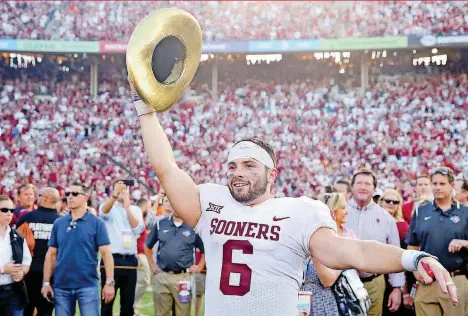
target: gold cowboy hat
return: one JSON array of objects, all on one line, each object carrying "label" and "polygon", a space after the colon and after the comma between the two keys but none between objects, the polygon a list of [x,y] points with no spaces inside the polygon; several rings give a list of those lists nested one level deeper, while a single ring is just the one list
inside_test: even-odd
[{"label": "gold cowboy hat", "polygon": [[183,10],[175,8],[166,8],[154,11],[141,20],[133,32],[128,43],[126,61],[129,79],[136,91],[144,102],[159,112],[165,111],[172,107],[183,94],[194,77],[199,64],[202,50],[202,39],[200,26],[196,19],[189,13]]}]

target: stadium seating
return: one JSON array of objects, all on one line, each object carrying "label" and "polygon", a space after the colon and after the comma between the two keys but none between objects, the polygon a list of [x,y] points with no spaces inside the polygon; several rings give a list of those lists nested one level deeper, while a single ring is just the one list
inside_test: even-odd
[{"label": "stadium seating", "polygon": [[147,14],[157,8],[175,6],[187,10],[195,15],[201,24],[205,40],[304,39],[313,38],[360,37],[401,35],[458,34],[468,33],[468,2],[448,1],[393,1],[389,2],[371,1],[349,2],[288,2],[248,2],[229,1],[213,2],[186,1],[128,2],[76,2],[20,2],[6,1],[0,3],[0,13],[1,19],[0,38],[62,40],[88,40],[127,41],[135,25]]},{"label": "stadium seating", "polygon": [[[468,109],[468,82],[466,74],[443,73],[438,75],[412,76],[395,79],[383,79],[361,98],[355,89],[348,89],[344,95],[326,82],[314,81],[278,84],[254,81],[220,83],[220,98],[216,101],[200,86],[194,86],[189,98],[183,100],[169,112],[160,115],[160,119],[173,145],[178,163],[193,176],[197,183],[212,182],[223,183],[225,173],[224,164],[230,142],[246,136],[259,136],[270,140],[277,150],[280,171],[277,186],[277,195],[315,195],[322,186],[342,177],[348,177],[360,166],[366,165],[379,173],[380,187],[393,186],[400,187],[403,180],[428,171],[432,166],[443,164],[453,167],[457,173],[468,173],[467,151],[468,131],[466,116]],[[57,185],[62,188],[75,178],[94,185],[96,202],[105,197],[106,187],[113,178],[128,178],[127,172],[109,160],[107,154],[154,188],[158,185],[142,147],[139,126],[125,81],[121,80],[101,84],[98,100],[92,102],[86,82],[48,82],[24,79],[8,80],[0,87],[0,103],[5,106],[0,114],[0,189],[1,193],[10,193],[23,181],[28,180],[34,183]]]}]

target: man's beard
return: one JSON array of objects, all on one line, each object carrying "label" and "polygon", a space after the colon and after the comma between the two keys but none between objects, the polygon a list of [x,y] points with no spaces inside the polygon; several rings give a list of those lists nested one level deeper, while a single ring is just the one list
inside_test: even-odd
[{"label": "man's beard", "polygon": [[230,192],[234,199],[240,203],[245,204],[247,204],[255,200],[260,196],[264,194],[267,190],[268,185],[268,181],[266,175],[265,176],[265,177],[260,179],[254,183],[253,184],[250,190],[245,194],[236,194],[230,184],[228,187],[230,191]]}]

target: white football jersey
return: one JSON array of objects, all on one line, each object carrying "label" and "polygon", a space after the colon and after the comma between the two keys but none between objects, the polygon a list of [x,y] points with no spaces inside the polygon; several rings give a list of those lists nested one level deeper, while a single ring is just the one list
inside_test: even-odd
[{"label": "white football jersey", "polygon": [[271,199],[253,207],[243,205],[234,199],[226,186],[211,184],[199,185],[202,215],[195,229],[204,242],[207,270],[205,300],[205,316],[297,316],[298,294],[303,277],[303,267],[309,254],[309,240],[313,233],[322,226],[336,230],[336,226],[326,205],[320,202],[305,197],[299,198],[285,198]]}]

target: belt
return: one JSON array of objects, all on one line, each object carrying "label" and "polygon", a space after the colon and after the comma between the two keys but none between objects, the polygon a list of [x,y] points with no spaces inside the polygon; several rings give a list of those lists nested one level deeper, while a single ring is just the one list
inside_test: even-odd
[{"label": "belt", "polygon": [[173,271],[169,270],[162,270],[167,273],[176,275],[178,274],[187,273],[187,271],[185,270],[177,270]]},{"label": "belt", "polygon": [[0,285],[0,291],[11,291],[13,288],[12,284],[8,284],[4,285]]},{"label": "belt", "polygon": [[363,283],[372,281],[374,279],[382,275],[380,274],[375,274],[373,275],[372,275],[368,277],[362,277],[360,278]]},{"label": "belt", "polygon": [[460,270],[454,270],[456,271],[449,272],[452,278],[453,277],[463,275],[465,275],[464,271]]},{"label": "belt", "polygon": [[134,254],[123,254],[113,253],[112,255],[117,258],[125,259],[130,258],[136,258],[136,255]]}]

